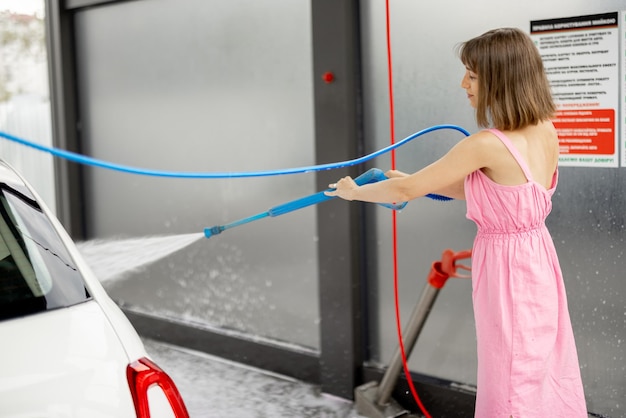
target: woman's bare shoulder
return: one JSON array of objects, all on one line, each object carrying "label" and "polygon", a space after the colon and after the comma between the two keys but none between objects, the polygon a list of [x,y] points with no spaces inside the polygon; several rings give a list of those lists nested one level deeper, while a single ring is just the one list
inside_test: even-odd
[{"label": "woman's bare shoulder", "polygon": [[502,150],[506,149],[500,139],[496,135],[496,134],[488,130],[481,130],[464,139],[466,147],[472,149],[474,153],[478,153],[484,159],[490,160],[494,156],[501,152]]},{"label": "woman's bare shoulder", "polygon": [[475,146],[491,146],[502,142],[498,138],[495,133],[490,130],[484,129],[486,130],[481,130],[467,137],[466,140],[471,143]]}]

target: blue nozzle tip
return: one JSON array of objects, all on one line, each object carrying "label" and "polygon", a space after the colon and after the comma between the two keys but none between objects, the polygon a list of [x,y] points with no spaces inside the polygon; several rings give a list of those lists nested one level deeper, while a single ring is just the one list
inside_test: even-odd
[{"label": "blue nozzle tip", "polygon": [[218,226],[214,226],[214,227],[204,229],[204,234],[206,238],[209,238],[213,236],[213,235],[217,235],[221,233],[224,230]]}]

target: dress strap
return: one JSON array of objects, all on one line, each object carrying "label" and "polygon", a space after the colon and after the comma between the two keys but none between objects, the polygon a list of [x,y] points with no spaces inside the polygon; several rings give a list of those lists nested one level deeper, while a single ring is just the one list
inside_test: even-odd
[{"label": "dress strap", "polygon": [[493,128],[487,130],[497,136],[506,147],[515,159],[525,175],[528,181],[534,181],[530,170],[526,162],[517,149],[512,143],[508,137],[498,129]]}]

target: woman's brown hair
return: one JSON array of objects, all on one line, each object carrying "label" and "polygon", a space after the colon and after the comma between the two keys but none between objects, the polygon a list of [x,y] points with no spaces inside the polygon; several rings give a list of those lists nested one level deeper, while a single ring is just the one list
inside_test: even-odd
[{"label": "woman's brown hair", "polygon": [[531,38],[521,30],[514,28],[502,28],[489,31],[460,45],[459,56],[464,65],[478,76],[478,100],[476,110],[476,119],[479,126],[487,127],[492,123],[494,127],[503,130],[511,130],[523,128],[551,118],[555,111],[556,107],[553,101],[550,86],[545,73],[541,57]]}]

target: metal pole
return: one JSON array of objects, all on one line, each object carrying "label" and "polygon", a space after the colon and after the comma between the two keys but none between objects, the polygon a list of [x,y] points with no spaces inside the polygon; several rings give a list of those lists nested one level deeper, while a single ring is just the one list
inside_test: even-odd
[{"label": "metal pole", "polygon": [[[407,328],[403,334],[405,353],[407,357],[412,350],[433,305],[438,295],[440,289],[433,286],[427,282],[418,302],[413,311],[406,328]],[[378,405],[383,405],[387,404],[402,367],[402,354],[399,346],[398,347],[378,387],[376,398]]]}]

